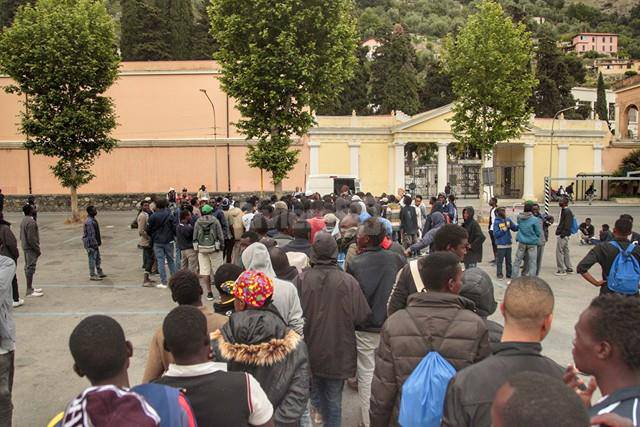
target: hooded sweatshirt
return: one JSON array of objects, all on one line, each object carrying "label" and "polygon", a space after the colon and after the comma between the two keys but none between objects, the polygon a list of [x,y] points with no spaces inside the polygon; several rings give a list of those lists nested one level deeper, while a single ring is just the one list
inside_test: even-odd
[{"label": "hooded sweatshirt", "polygon": [[438,212],[433,212],[431,215],[431,227],[429,230],[420,241],[410,246],[411,252],[417,252],[433,244],[434,239],[437,232],[442,226],[446,224],[446,221],[442,213]]},{"label": "hooded sweatshirt", "polygon": [[302,336],[304,325],[303,314],[297,291],[294,285],[290,282],[278,279],[272,265],[269,253],[267,248],[264,244],[257,242],[247,247],[242,254],[242,262],[246,269],[256,271],[262,272],[270,278],[273,282],[274,288],[272,300],[273,304],[289,327]]},{"label": "hooded sweatshirt", "polygon": [[467,231],[468,235],[469,250],[467,252],[464,258],[464,263],[477,263],[482,261],[482,255],[483,243],[486,238],[482,232],[481,228],[475,218],[475,212],[474,207],[468,206],[463,209],[463,217],[465,211],[468,215],[468,219],[463,222],[462,226]]},{"label": "hooded sweatshirt", "polygon": [[483,270],[479,268],[471,268],[464,271],[462,282],[462,286],[459,295],[472,301],[475,305],[477,314],[485,321],[489,334],[489,340],[491,345],[500,343],[503,331],[503,327],[499,324],[486,318],[494,313],[497,307],[497,303],[494,296],[494,289],[491,277]]},{"label": "hooded sweatshirt", "polygon": [[540,239],[543,233],[541,221],[530,212],[522,212],[517,216],[518,228],[519,230],[516,239],[519,242],[526,245],[539,245]]},{"label": "hooded sweatshirt", "polygon": [[204,227],[211,227],[211,233],[213,234],[216,241],[220,242],[220,249],[224,249],[224,235],[222,227],[219,221],[212,215],[204,215],[196,220],[193,232],[193,241],[198,244],[198,251],[202,253],[210,253],[216,250],[215,246],[206,246],[200,245],[198,241],[200,230]]}]

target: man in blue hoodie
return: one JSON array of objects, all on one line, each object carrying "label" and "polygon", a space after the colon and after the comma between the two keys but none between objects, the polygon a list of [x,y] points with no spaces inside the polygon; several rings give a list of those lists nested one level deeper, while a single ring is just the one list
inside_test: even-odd
[{"label": "man in blue hoodie", "polygon": [[512,278],[512,263],[511,261],[512,243],[511,231],[518,231],[518,225],[514,223],[511,219],[506,217],[506,212],[504,207],[500,207],[496,209],[496,214],[493,229],[494,236],[497,248],[496,255],[497,278],[501,279],[504,277],[502,273],[502,265],[504,261],[506,265],[506,278]]},{"label": "man in blue hoodie", "polygon": [[518,243],[518,248],[516,253],[513,278],[520,277],[520,267],[524,258],[527,253],[528,265],[525,270],[527,271],[529,276],[536,276],[537,251],[543,231],[540,219],[533,215],[533,203],[526,203],[524,207],[524,212],[520,213],[517,218],[518,228],[518,233],[516,239]]}]

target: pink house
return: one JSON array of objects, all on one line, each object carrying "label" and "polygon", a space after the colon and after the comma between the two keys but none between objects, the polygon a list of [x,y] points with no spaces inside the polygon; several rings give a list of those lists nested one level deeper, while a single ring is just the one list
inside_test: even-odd
[{"label": "pink house", "polygon": [[572,41],[573,51],[582,54],[591,51],[595,51],[603,54],[612,55],[616,54],[618,51],[618,35],[614,33],[579,33],[573,37]]}]

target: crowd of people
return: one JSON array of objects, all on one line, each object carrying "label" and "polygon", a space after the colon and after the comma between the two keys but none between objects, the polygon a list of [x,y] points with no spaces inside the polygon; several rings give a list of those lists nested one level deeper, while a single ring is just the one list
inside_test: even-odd
[{"label": "crowd of people", "polygon": [[[203,185],[196,195],[170,190],[166,197],[144,199],[135,220],[144,271],[142,287],[168,288],[176,305],[152,334],[142,384],[132,387],[127,371],[133,348],[119,322],[107,316],[88,316],[75,327],[68,342],[76,373],[92,384],[51,421],[51,426],[118,425],[163,426],[312,426],[341,426],[344,384],[358,391],[360,426],[625,426],[638,425],[640,390],[640,313],[640,252],[630,215],[620,215],[608,239],[589,240],[593,247],[575,269],[587,282],[600,288],[600,293],[582,313],[576,323],[572,365],[564,367],[542,354],[542,343],[554,324],[555,296],[549,284],[538,277],[553,218],[529,202],[514,221],[494,197],[490,202],[489,237],[492,244],[497,279],[507,278],[503,302],[496,303],[492,276],[480,268],[485,233],[472,207],[457,208],[455,196],[441,194],[426,201],[420,196],[355,194],[327,195],[291,194],[278,199],[211,197]],[[0,253],[0,423],[10,421],[15,332],[11,315],[10,283],[14,280],[16,255]],[[577,225],[566,198],[560,198],[561,213],[556,229],[556,275],[573,273],[569,249],[570,236],[594,229]],[[95,206],[88,206],[83,235],[91,281],[105,277],[100,260],[101,239]],[[25,205],[26,230],[38,225]],[[597,263],[603,268],[600,280],[588,271]],[[499,309],[504,325],[488,318]],[[39,249],[28,255],[23,242],[24,258],[37,257]],[[603,398],[597,401],[592,396],[598,387]],[[516,244],[515,259],[512,265],[512,246]]]}]

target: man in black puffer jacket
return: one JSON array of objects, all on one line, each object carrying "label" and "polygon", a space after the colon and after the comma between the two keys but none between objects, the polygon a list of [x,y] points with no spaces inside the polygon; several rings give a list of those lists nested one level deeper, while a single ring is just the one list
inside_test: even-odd
[{"label": "man in black puffer jacket", "polygon": [[276,426],[297,427],[303,414],[306,410],[310,394],[309,365],[307,348],[300,335],[286,326],[278,311],[271,302],[273,291],[273,285],[270,278],[263,273],[249,270],[244,272],[237,280],[233,291],[235,312],[221,329],[211,334],[212,347],[215,361],[226,362],[229,371],[241,371],[251,373],[258,381],[275,408],[274,421]]}]

